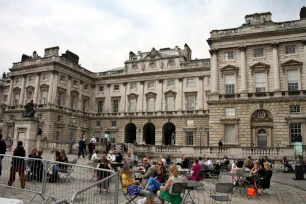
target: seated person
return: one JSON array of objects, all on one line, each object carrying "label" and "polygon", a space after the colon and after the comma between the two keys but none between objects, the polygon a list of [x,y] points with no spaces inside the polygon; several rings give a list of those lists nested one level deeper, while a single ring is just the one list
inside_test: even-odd
[{"label": "seated person", "polygon": [[260,169],[260,162],[259,161],[255,161],[254,163],[254,167],[252,168],[250,172],[253,174],[258,174],[258,172]]},{"label": "seated person", "polygon": [[110,150],[108,155],[107,156],[107,160],[110,162],[114,162],[116,160],[116,156],[114,155],[112,150]]},{"label": "seated person", "polygon": [[93,154],[91,158],[91,161],[94,162],[100,162],[101,158],[98,157],[98,155],[99,151],[97,150],[93,150],[94,153]]},{"label": "seated person", "polygon": [[147,171],[150,167],[150,165],[147,158],[143,158],[143,162],[142,166],[141,166],[136,169],[140,170],[143,170],[144,172],[148,172]]},{"label": "seated person", "polygon": [[224,159],[222,164],[221,165],[223,170],[229,170],[229,164],[230,162],[228,157],[226,156],[224,156]]},{"label": "seated person", "polygon": [[39,159],[41,160],[36,160],[35,163],[35,171],[32,173],[34,173],[34,177],[37,181],[41,181],[42,180],[43,172],[43,162],[41,161],[42,159],[43,150],[39,150],[37,153],[37,156],[34,158]]},{"label": "seated person", "polygon": [[116,156],[116,162],[121,163],[123,161],[123,157],[121,153],[119,151]]},{"label": "seated person", "polygon": [[[233,169],[232,167],[231,173],[236,173],[238,170],[243,171],[243,161],[234,160],[236,161],[235,162],[233,166],[232,165]],[[233,184],[236,185],[238,182],[240,178],[241,177],[235,176],[233,176],[232,179]]]},{"label": "seated person", "polygon": [[202,168],[200,164],[198,163],[199,161],[198,159],[194,159],[194,164],[191,170],[191,176],[187,178],[190,180],[193,180],[198,181],[202,180],[202,176],[199,175],[201,170],[202,170]]},{"label": "seated person", "polygon": [[189,159],[185,156],[183,156],[182,159],[181,163],[177,163],[177,166],[178,164],[181,168],[185,169],[188,169],[189,167]]},{"label": "seated person", "polygon": [[171,159],[170,155],[166,158],[166,162],[168,166],[169,165],[173,163]]},{"label": "seated person", "polygon": [[133,156],[131,156],[131,160],[134,166],[137,166],[138,161],[138,157],[134,151]]},{"label": "seated person", "polygon": [[54,156],[55,161],[60,162],[62,162],[58,164],[54,164],[54,166],[52,168],[52,174],[54,177],[59,173],[57,172],[62,172],[62,173],[66,172],[67,168],[67,165],[61,163],[68,163],[68,159],[65,153],[65,150],[61,150],[61,151],[58,156],[58,150],[56,153],[55,158]]},{"label": "seated person", "polygon": [[147,183],[150,177],[155,177],[155,176],[157,172],[157,170],[156,161],[154,160],[151,161],[151,165],[150,167],[142,177],[142,184],[144,187]]},{"label": "seated person", "polygon": [[209,170],[213,170],[213,164],[211,160],[207,157],[205,158],[204,167],[203,165],[204,169]]},{"label": "seated person", "polygon": [[146,185],[145,189],[150,191],[152,193],[156,193],[160,188],[160,186],[164,185],[166,176],[166,170],[165,170],[163,162],[160,160],[156,163],[158,164],[155,179],[154,177],[150,177],[147,184]]},{"label": "seated person", "polygon": [[[271,167],[272,168],[273,168],[272,161],[273,160],[271,160],[266,156],[264,156],[264,162],[269,162]],[[263,165],[262,167],[264,167]]]},{"label": "seated person", "polygon": [[178,170],[175,164],[171,164],[169,167],[169,172],[171,177],[168,179],[165,185],[166,186],[161,186],[159,191],[157,191],[157,195],[160,199],[161,200],[161,204],[164,204],[164,201],[169,201],[173,204],[180,204],[182,203],[182,199],[181,195],[171,194],[169,192],[170,188],[173,183],[182,182],[182,179],[179,175],[178,177],[179,173]]},{"label": "seated person", "polygon": [[245,167],[250,170],[254,167],[251,157],[252,156],[249,156],[246,161],[245,163]]},{"label": "seated person", "polygon": [[154,204],[150,201],[152,200],[152,196],[150,192],[136,185],[140,183],[139,182],[138,180],[134,180],[132,179],[130,170],[129,166],[125,164],[122,168],[120,173],[121,177],[122,189],[125,194],[128,194],[134,196],[134,195],[138,195],[146,197],[147,204]]},{"label": "seated person", "polygon": [[288,161],[286,156],[284,157],[282,162],[285,168],[285,172],[292,172],[293,170],[292,166],[290,165]]},{"label": "seated person", "polygon": [[264,174],[256,179],[260,186],[261,187],[264,189],[270,188],[270,180],[272,176],[272,168],[270,163],[269,162],[265,162],[264,165]]}]

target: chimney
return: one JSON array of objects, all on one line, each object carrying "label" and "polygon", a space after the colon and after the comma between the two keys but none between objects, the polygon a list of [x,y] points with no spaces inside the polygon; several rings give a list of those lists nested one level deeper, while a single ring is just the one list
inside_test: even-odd
[{"label": "chimney", "polygon": [[300,11],[300,19],[306,19],[306,7],[304,6],[303,6]]}]

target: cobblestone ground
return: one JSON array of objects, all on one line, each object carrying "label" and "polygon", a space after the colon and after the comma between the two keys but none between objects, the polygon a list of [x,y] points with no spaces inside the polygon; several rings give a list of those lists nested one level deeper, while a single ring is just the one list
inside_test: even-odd
[{"label": "cobblestone ground", "polygon": [[[279,183],[272,182],[271,188],[267,190],[269,195],[263,195],[256,198],[251,198],[249,199],[245,196],[240,196],[239,192],[233,193],[232,203],[238,203],[259,204],[263,203],[272,204],[276,203],[285,204],[306,204],[306,191],[297,186],[293,187],[286,184],[293,179],[292,178],[281,174],[276,174]],[[57,183],[47,183],[46,188],[46,193],[59,198],[71,199],[75,192],[83,188],[94,184],[96,179],[93,175],[93,170],[89,170],[85,168],[79,167],[75,169],[72,175],[75,179],[74,180]],[[25,204],[30,203],[31,198],[35,195],[35,193],[9,188],[1,185],[6,185],[8,180],[10,161],[9,159],[3,161],[3,171],[0,177],[0,197],[13,198],[23,200]],[[85,197],[90,198],[90,200],[83,200],[81,196],[78,203],[100,203],[111,204],[116,196],[115,189],[115,181],[112,179],[109,192],[104,191],[100,192],[100,189],[96,186],[87,191],[82,194]],[[199,189],[193,190],[191,194],[195,202],[200,204],[205,203],[212,203],[210,199],[210,190],[213,189],[215,184],[208,181],[204,181],[204,186]],[[26,183],[26,189],[33,191],[41,191],[42,183],[30,181]],[[120,189],[118,199],[119,203],[126,203],[127,201]],[[220,182],[230,182],[231,178],[227,175],[223,175]],[[42,203],[43,201],[40,196],[36,196],[32,203]],[[78,164],[85,165],[89,162],[85,159],[78,160]],[[18,187],[20,186],[19,178],[16,174],[16,180],[13,186]],[[69,161],[76,157],[71,154]],[[157,198],[155,203],[159,203]],[[52,199],[50,201],[46,203],[52,203]]]}]

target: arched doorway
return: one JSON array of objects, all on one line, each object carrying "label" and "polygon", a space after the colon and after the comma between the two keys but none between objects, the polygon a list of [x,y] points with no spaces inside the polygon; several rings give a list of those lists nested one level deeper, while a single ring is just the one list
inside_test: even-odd
[{"label": "arched doorway", "polygon": [[163,144],[166,145],[174,145],[175,143],[175,130],[176,128],[174,124],[169,122],[165,124],[164,123],[163,130]]},{"label": "arched doorway", "polygon": [[148,123],[144,125],[143,130],[143,140],[144,140],[146,144],[155,145],[155,127],[152,123]]},{"label": "arched doorway", "polygon": [[257,133],[257,146],[260,147],[267,147],[268,143],[268,135],[266,130],[264,129],[259,129]]},{"label": "arched doorway", "polygon": [[125,130],[125,143],[134,143],[134,142],[136,139],[136,125],[132,123],[130,123],[126,125]]}]

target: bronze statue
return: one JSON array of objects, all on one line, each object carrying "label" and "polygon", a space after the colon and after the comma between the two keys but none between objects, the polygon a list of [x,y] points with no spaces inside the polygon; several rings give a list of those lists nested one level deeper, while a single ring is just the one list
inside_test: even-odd
[{"label": "bronze statue", "polygon": [[25,110],[24,114],[23,112],[23,117],[29,117],[33,118],[36,111],[34,107],[35,107],[34,102],[33,104],[33,100],[32,100],[24,106]]}]

